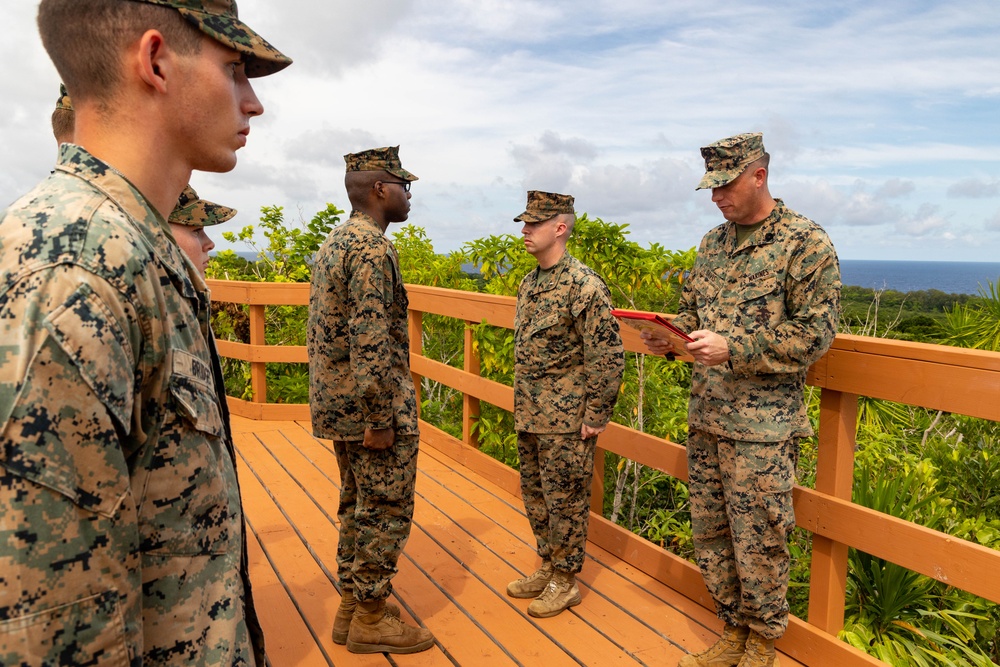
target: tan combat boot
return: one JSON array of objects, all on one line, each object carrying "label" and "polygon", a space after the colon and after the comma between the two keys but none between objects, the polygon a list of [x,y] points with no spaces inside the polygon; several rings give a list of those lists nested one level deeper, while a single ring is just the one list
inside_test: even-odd
[{"label": "tan combat boot", "polygon": [[525,599],[538,597],[545,589],[552,577],[553,568],[550,560],[544,560],[539,570],[525,577],[510,583],[507,588],[507,593],[510,597]]},{"label": "tan combat boot", "polygon": [[346,644],[348,651],[355,653],[413,653],[429,649],[434,644],[434,637],[430,631],[424,628],[409,626],[400,619],[388,613],[385,600],[358,602],[350,627]]},{"label": "tan combat boot", "polygon": [[741,664],[746,651],[746,646],[750,633],[749,628],[744,627],[738,628],[727,624],[724,628],[722,635],[716,643],[699,653],[684,656],[678,663],[678,667],[735,667]]},{"label": "tan combat boot", "polygon": [[[342,595],[341,602],[336,614],[333,626],[332,637],[334,643],[341,645],[346,643],[352,618],[354,614],[357,604],[353,589],[346,586],[342,588]],[[393,603],[386,601],[386,613],[396,618],[400,618],[400,610],[398,606]]]},{"label": "tan combat boot", "polygon": [[538,618],[547,618],[557,615],[567,608],[580,604],[581,600],[580,593],[575,581],[575,574],[554,570],[551,578],[542,593],[530,603],[527,610],[529,615]]},{"label": "tan combat boot", "polygon": [[746,644],[746,652],[744,656],[738,664],[738,667],[779,667],[779,660],[774,647],[774,640],[765,638],[752,630]]}]

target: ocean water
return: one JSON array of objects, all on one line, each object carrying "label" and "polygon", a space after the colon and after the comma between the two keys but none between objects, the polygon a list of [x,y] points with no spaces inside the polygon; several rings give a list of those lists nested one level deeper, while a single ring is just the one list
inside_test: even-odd
[{"label": "ocean water", "polygon": [[840,264],[843,285],[864,287],[874,289],[886,289],[904,292],[928,290],[939,290],[946,293],[965,294],[979,294],[981,287],[988,291],[988,282],[1000,282],[1000,262],[911,261],[851,260],[841,259]]}]

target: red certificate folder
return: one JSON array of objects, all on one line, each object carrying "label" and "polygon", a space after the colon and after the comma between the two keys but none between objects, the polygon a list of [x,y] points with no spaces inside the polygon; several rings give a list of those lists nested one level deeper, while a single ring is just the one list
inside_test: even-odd
[{"label": "red certificate folder", "polygon": [[673,325],[670,321],[658,314],[620,309],[613,309],[611,314],[622,322],[639,331],[647,331],[655,338],[669,340],[677,354],[686,354],[685,344],[694,340],[685,332]]}]

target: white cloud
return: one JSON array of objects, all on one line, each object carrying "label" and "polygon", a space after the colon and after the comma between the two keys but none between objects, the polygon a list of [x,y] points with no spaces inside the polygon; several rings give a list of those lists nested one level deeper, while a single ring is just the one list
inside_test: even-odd
[{"label": "white cloud", "polygon": [[[955,258],[991,260],[1000,255],[1000,235],[969,242],[972,227],[999,226],[1000,140],[995,121],[1000,65],[1000,17],[993,0],[817,4],[783,0],[708,5],[692,0],[376,0],[370,3],[240,0],[241,18],[296,60],[287,71],[253,82],[267,112],[253,123],[249,142],[234,173],[192,177],[201,194],[240,209],[239,225],[251,220],[262,205],[276,204],[307,217],[330,200],[345,208],[342,154],[365,147],[400,144],[403,164],[422,178],[414,187],[412,222],[424,226],[438,248],[445,251],[486,233],[509,233],[529,187],[571,192],[590,215],[630,225],[634,238],[686,249],[721,218],[705,192],[693,192],[703,166],[697,148],[732,133],[759,130],[772,157],[772,192],[829,230],[843,256],[931,256],[951,252]],[[34,3],[12,3],[0,28],[0,56],[13,66],[0,73],[0,140],[7,156],[0,172],[0,201],[12,201],[48,171],[55,148],[47,121],[59,82],[34,31]]]},{"label": "white cloud", "polygon": [[985,223],[985,227],[987,230],[1000,232],[1000,208],[994,214],[987,219]]},{"label": "white cloud", "polygon": [[987,179],[975,178],[965,178],[954,183],[948,188],[947,193],[949,197],[970,198],[994,198],[1000,196],[1000,178]]}]

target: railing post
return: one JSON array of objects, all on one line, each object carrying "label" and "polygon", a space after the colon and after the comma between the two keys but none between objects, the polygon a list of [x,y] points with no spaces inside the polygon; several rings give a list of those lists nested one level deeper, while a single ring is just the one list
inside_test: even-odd
[{"label": "railing post", "polygon": [[[423,313],[419,311],[410,310],[408,314],[408,331],[410,351],[410,355],[422,355],[422,336],[423,332],[422,319]],[[411,372],[416,395],[417,413],[419,418],[421,410],[422,397],[421,388],[422,376]]]},{"label": "railing post", "polygon": [[[859,395],[823,389],[821,395],[816,478],[815,487],[817,491],[848,501],[852,498],[855,440]],[[848,546],[819,535],[813,535],[808,622],[833,635],[843,629],[844,622],[848,557]]]},{"label": "railing post", "polygon": [[[480,414],[480,400],[467,394],[463,394],[463,442],[474,447],[478,448],[480,443],[477,432],[473,430],[474,422],[478,421]],[[472,328],[475,322],[466,321],[464,332],[464,356],[463,371],[479,376],[481,372],[480,359],[475,347],[474,329]]]},{"label": "railing post", "polygon": [[[249,305],[250,319],[250,346],[258,345],[262,346],[266,344],[265,333],[265,305]],[[251,375],[252,401],[256,403],[266,403],[267,397],[266,363],[262,362],[251,361]]]}]

